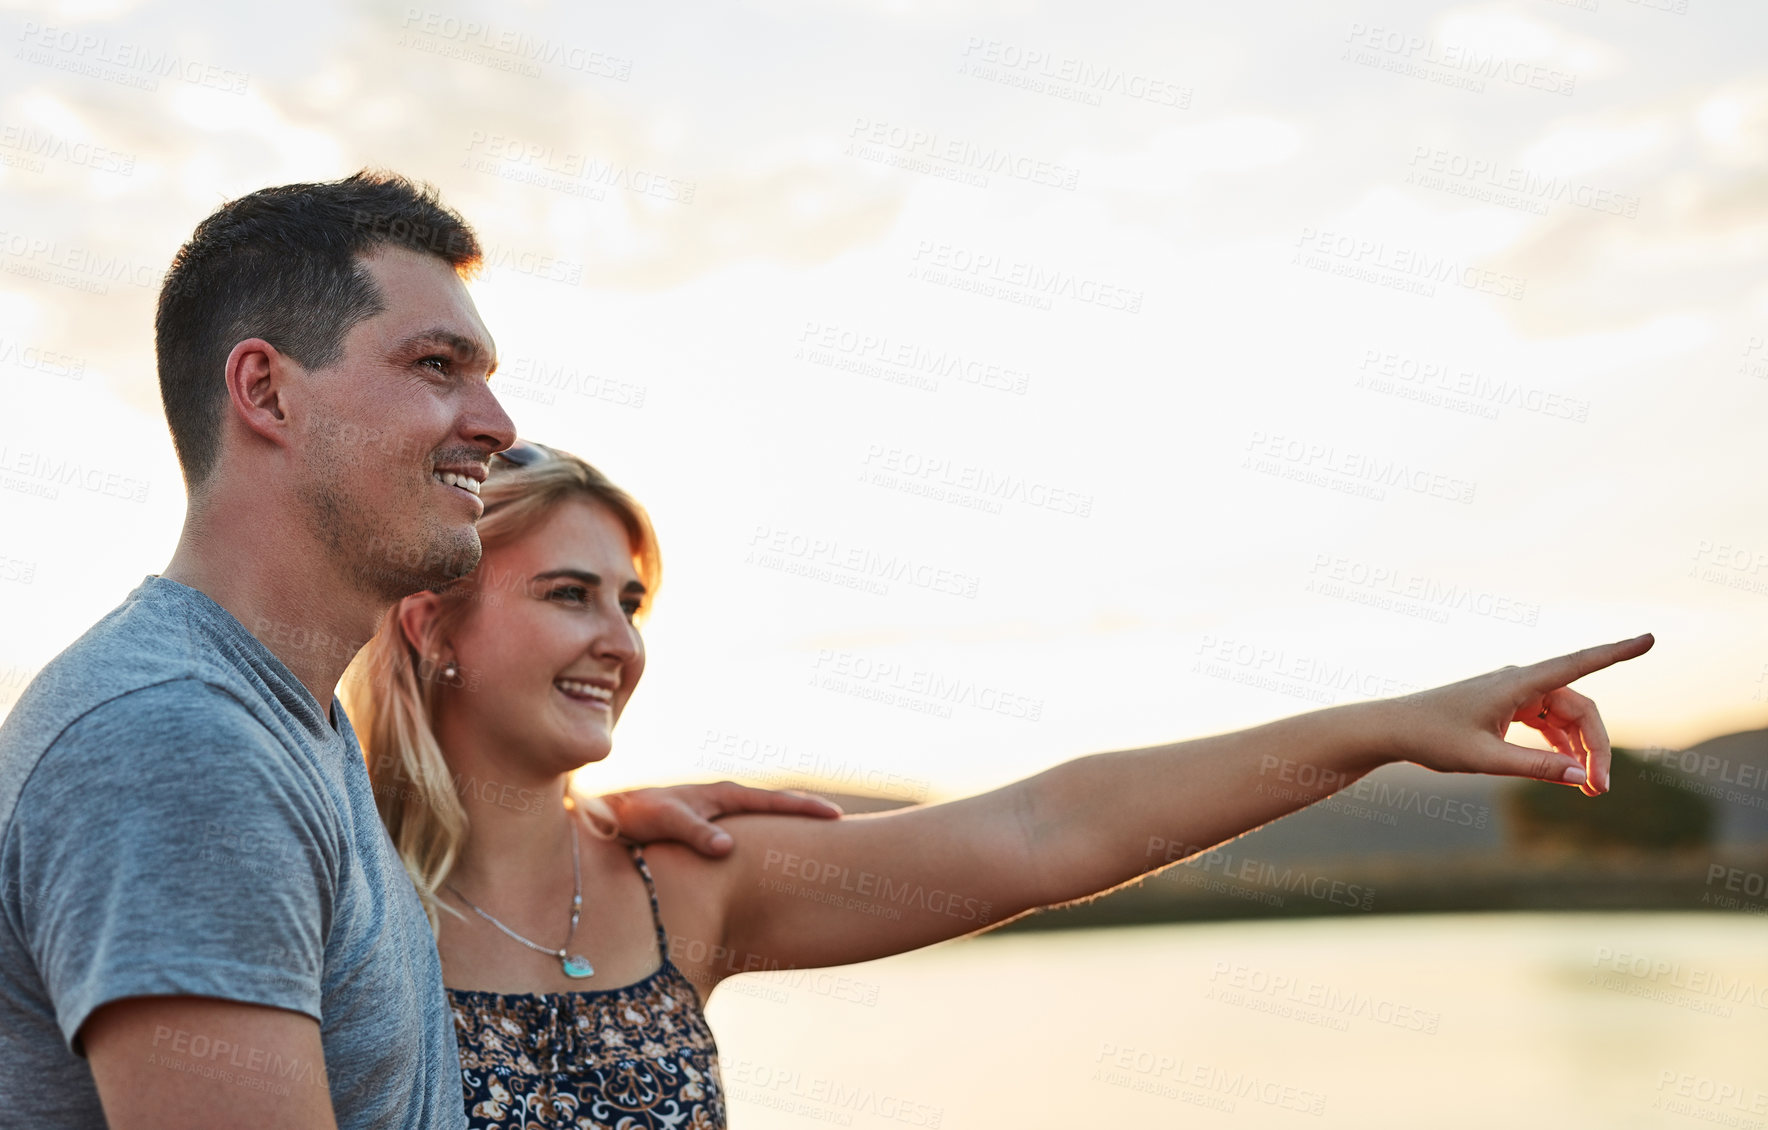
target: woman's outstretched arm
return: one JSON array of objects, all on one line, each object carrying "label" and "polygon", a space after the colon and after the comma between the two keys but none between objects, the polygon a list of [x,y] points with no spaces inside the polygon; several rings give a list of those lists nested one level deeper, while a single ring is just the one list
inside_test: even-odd
[{"label": "woman's outstretched arm", "polygon": [[[1644,653],[1654,642],[1648,635],[1391,699],[1331,707],[1236,732],[1166,745],[1084,756],[989,793],[952,802],[830,822],[751,816],[730,819],[738,847],[721,863],[670,853],[659,876],[667,902],[696,908],[674,917],[696,935],[677,939],[676,960],[705,983],[748,969],[846,964],[904,951],[987,927],[1031,909],[1093,895],[1178,861],[1324,798],[1388,762],[1410,761],[1435,770],[1525,777],[1577,785],[1590,796],[1607,790],[1611,747],[1595,704],[1566,685],[1585,675]],[[1540,729],[1555,751],[1513,746],[1502,739],[1512,721]]]}]

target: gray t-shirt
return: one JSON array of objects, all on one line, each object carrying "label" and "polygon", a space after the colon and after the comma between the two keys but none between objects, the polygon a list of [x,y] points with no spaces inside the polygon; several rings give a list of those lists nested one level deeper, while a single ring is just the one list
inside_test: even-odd
[{"label": "gray t-shirt", "polygon": [[465,1128],[460,1068],[438,955],[423,909],[378,816],[362,753],[340,704],[332,704],[336,728],[286,666],[230,614],[198,590],[154,575],[39,673],[0,728],[0,1124],[37,1127],[105,1127],[101,1104],[75,1032],[97,1007],[123,997],[190,993],[304,1012],[320,1021],[325,1063],[307,1064],[232,1045],[206,1032],[156,1032],[151,1055],[167,1069],[204,1074],[273,1097],[299,1078],[327,1077],[339,1127]]}]

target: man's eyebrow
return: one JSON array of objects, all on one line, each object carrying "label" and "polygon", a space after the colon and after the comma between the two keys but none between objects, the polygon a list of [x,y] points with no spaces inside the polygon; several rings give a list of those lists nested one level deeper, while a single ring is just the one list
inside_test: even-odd
[{"label": "man's eyebrow", "polygon": [[[414,334],[401,341],[396,348],[396,352],[402,353],[422,347],[442,347],[455,354],[457,359],[468,362],[485,358],[489,353],[478,340],[444,328],[431,328]],[[487,372],[487,378],[497,370],[497,359],[490,356]]]},{"label": "man's eyebrow", "polygon": [[[600,586],[603,579],[600,575],[590,571],[566,568],[538,573],[532,579],[535,583],[554,579],[566,578],[578,580],[588,586]],[[623,592],[642,595],[647,592],[646,587],[639,581],[633,580],[624,585]]]}]

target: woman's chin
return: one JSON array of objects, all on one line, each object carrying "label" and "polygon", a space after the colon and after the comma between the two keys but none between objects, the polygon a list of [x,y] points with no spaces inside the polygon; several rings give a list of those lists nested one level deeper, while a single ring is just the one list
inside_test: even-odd
[{"label": "woman's chin", "polygon": [[598,763],[608,758],[611,753],[611,748],[601,748],[601,749],[591,752],[581,760],[580,765],[586,765]]},{"label": "woman's chin", "polygon": [[611,753],[612,741],[580,741],[571,744],[567,751],[575,766],[580,767],[605,760]]},{"label": "woman's chin", "polygon": [[606,711],[598,711],[589,718],[568,713],[556,715],[549,721],[550,743],[554,749],[566,754],[575,764],[581,765],[604,760],[609,756],[613,743],[613,720],[605,717]]}]

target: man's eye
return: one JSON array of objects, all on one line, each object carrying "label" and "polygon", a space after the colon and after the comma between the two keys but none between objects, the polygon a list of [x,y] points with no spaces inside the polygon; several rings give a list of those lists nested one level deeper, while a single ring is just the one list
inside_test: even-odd
[{"label": "man's eye", "polygon": [[421,365],[429,365],[434,363],[438,372],[447,373],[450,362],[449,358],[442,356],[433,356],[424,358],[418,363]]}]

